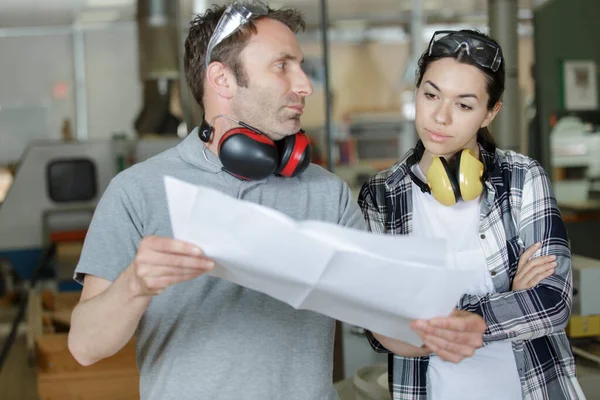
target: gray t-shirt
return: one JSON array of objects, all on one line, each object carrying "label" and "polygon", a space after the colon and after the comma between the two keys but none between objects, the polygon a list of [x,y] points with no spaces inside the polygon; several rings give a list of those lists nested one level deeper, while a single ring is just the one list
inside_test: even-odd
[{"label": "gray t-shirt", "polygon": [[[297,310],[268,296],[215,277],[203,276],[190,281],[174,285],[153,298],[138,327],[137,334],[137,360],[140,373],[141,400],[237,400],[241,399],[332,400],[338,398],[332,383],[334,320],[311,311]],[[315,219],[365,230],[365,223],[347,185],[333,174],[313,164],[301,176],[294,178],[270,177],[260,181],[241,181],[221,170],[219,158],[205,148],[194,131],[177,146],[146,161],[133,166],[114,177],[99,203],[87,235],[80,260],[75,272],[75,279],[82,283],[84,273],[114,281],[131,262],[143,237],[150,235],[172,237],[163,179],[166,174],[194,184],[209,186],[236,197],[275,209],[297,220]],[[281,266],[285,268],[286,260],[282,259]]]}]

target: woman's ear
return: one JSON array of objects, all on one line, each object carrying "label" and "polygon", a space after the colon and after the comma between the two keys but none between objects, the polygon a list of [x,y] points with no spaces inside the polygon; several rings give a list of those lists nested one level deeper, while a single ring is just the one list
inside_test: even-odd
[{"label": "woman's ear", "polygon": [[206,72],[206,77],[209,87],[219,96],[229,99],[233,96],[234,90],[235,80],[229,69],[222,62],[215,61],[210,64]]},{"label": "woman's ear", "polygon": [[482,123],[480,127],[483,128],[487,127],[494,119],[502,107],[502,102],[498,101],[492,109],[488,111],[486,117]]}]

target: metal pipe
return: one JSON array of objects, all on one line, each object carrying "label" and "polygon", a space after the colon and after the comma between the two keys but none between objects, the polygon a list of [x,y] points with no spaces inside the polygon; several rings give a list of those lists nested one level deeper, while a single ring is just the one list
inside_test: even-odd
[{"label": "metal pipe", "polygon": [[328,21],[327,0],[320,0],[320,11],[321,33],[323,57],[324,73],[325,106],[325,129],[327,145],[327,169],[333,172],[334,168],[333,158],[334,156],[334,139],[332,134],[331,117],[331,103],[332,97],[330,91],[329,68],[329,53],[328,30],[329,25]]},{"label": "metal pipe", "polygon": [[73,58],[74,64],[75,86],[76,121],[76,136],[78,140],[84,140],[88,138],[88,123],[87,100],[87,85],[85,67],[85,42],[84,31],[77,27],[73,29]]},{"label": "metal pipe", "polygon": [[503,110],[497,116],[493,124],[493,133],[500,148],[521,151],[520,137],[521,129],[521,109],[520,105],[521,99],[519,86],[518,53],[518,13],[517,0],[488,0],[490,35],[499,42],[502,47],[504,58],[506,75],[505,90],[503,98]]},{"label": "metal pipe", "polygon": [[137,0],[137,16],[140,68],[140,77],[142,81],[162,78],[177,79],[179,75],[178,66],[178,37],[176,17],[177,9],[177,4],[163,0]]},{"label": "metal pipe", "polygon": [[192,94],[186,78],[184,66],[185,44],[189,30],[191,20],[195,15],[205,13],[210,5],[209,0],[179,0],[177,20],[179,51],[179,78],[180,98],[184,121],[188,135],[194,127],[199,125],[204,112],[200,105],[197,103]]},{"label": "metal pipe", "polygon": [[425,16],[423,10],[423,4],[422,0],[413,0],[412,4],[411,17],[411,50],[413,58],[417,61],[423,51],[423,27],[425,24]]},{"label": "metal pipe", "polygon": [[[415,98],[416,70],[418,65],[418,61],[423,51],[424,44],[423,35],[423,28],[426,23],[426,17],[423,10],[423,5],[421,0],[413,0],[412,5],[410,26],[411,36],[411,51],[404,75],[403,90],[402,97],[403,105],[407,111],[403,112],[405,119],[414,120]],[[398,138],[398,155],[401,156],[414,146],[418,139],[415,123],[411,122],[405,124],[403,129]],[[410,112],[407,110],[408,102],[410,105]]]},{"label": "metal pipe", "polygon": [[184,21],[182,15],[189,15],[193,14],[188,9],[189,4],[180,0],[177,8],[176,9],[176,21],[178,41],[179,79],[179,92],[183,119],[185,123],[187,134],[191,131],[194,125],[192,115],[190,102],[191,102],[184,66],[185,44],[187,32],[185,32],[182,25]]}]

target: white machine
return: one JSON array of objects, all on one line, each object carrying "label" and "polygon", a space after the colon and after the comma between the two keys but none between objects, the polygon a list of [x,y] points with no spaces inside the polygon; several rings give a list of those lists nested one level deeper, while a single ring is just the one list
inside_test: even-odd
[{"label": "white machine", "polygon": [[[89,224],[96,204],[111,180],[124,165],[119,162],[123,151],[123,141],[103,140],[101,141],[44,141],[32,143],[26,150],[21,158],[12,184],[0,209],[0,261],[8,262],[20,278],[28,279],[35,268],[51,232],[86,230]],[[160,138],[127,142],[125,147],[132,150],[132,158],[136,161],[142,161],[176,144],[180,138]]]},{"label": "white machine", "polygon": [[595,315],[600,316],[600,284],[600,260],[574,255],[572,257],[573,280],[574,294],[573,298],[572,313],[575,315],[588,316]]},{"label": "white machine", "polygon": [[577,117],[567,116],[559,120],[550,135],[552,163],[553,167],[563,169],[566,175],[553,183],[558,202],[582,202],[588,200],[591,192],[595,191],[596,181],[600,182],[600,131],[594,130],[592,126],[585,123]]}]

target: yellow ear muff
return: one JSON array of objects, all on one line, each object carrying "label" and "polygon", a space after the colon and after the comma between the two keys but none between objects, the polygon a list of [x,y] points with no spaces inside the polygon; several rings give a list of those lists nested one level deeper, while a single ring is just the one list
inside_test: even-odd
[{"label": "yellow ear muff", "polygon": [[443,205],[450,206],[454,205],[458,200],[457,194],[458,188],[455,188],[455,184],[453,181],[453,174],[450,173],[448,165],[443,158],[434,157],[426,175],[427,180],[433,197]]},{"label": "yellow ear muff", "polygon": [[460,153],[459,164],[457,167],[457,180],[462,200],[469,201],[477,199],[481,194],[483,190],[482,178],[484,170],[484,164],[476,157],[471,149],[465,149]]}]

